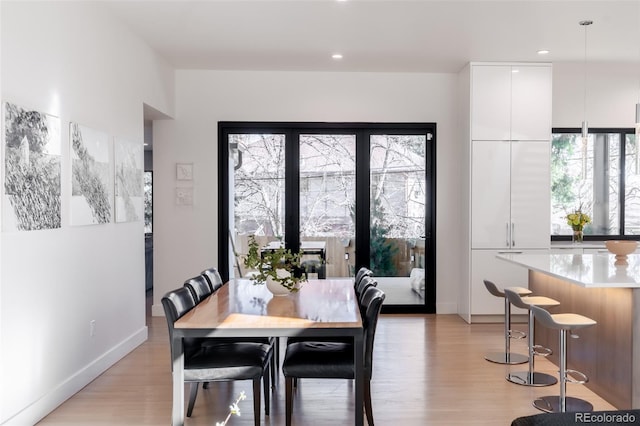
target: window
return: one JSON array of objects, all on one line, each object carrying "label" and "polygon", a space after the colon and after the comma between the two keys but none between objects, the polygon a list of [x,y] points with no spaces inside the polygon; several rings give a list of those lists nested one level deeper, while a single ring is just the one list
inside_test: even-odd
[{"label": "window", "polygon": [[640,177],[639,162],[635,135],[632,129],[591,129],[587,142],[583,143],[579,129],[554,129],[552,137],[551,168],[551,234],[553,239],[560,239],[570,236],[572,231],[565,218],[567,214],[579,209],[591,216],[593,222],[585,227],[585,237],[595,239],[603,239],[611,236],[640,235]]}]

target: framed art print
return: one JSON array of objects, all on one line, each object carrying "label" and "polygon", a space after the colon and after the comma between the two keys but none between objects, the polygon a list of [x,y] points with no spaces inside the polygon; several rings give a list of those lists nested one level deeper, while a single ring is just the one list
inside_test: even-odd
[{"label": "framed art print", "polygon": [[107,134],[72,122],[70,126],[70,146],[72,175],[71,190],[71,225],[79,225],[102,224],[111,222],[112,215],[111,182],[111,171],[109,138]]},{"label": "framed art print", "polygon": [[143,174],[144,164],[142,143],[134,143],[125,139],[117,138],[114,143],[115,181],[115,214],[116,222],[131,222],[143,220]]},{"label": "framed art print", "polygon": [[61,130],[59,118],[42,112],[25,109],[7,101],[4,105],[4,154],[3,229],[7,231],[41,230],[61,228]]}]

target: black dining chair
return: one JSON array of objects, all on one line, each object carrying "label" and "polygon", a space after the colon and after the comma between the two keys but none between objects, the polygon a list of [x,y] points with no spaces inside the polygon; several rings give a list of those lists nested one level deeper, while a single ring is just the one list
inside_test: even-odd
[{"label": "black dining chair", "polygon": [[[216,268],[212,267],[203,271],[200,276],[185,281],[185,285],[191,289],[197,304],[210,295],[214,293],[223,285],[221,276]],[[279,359],[280,355],[279,346],[279,340],[276,338],[246,337],[248,338],[214,338],[205,340],[202,345],[208,345],[210,341],[214,344],[221,340],[240,342],[250,342],[268,344],[273,347],[274,354],[271,360],[272,364],[271,374],[272,384],[275,385],[279,368]]]},{"label": "black dining chair", "polygon": [[[366,289],[370,287],[377,287],[377,281],[368,275],[363,275],[363,276],[358,285],[354,288],[362,318],[365,314],[362,309],[361,299]],[[314,338],[293,336],[287,339],[287,344],[311,340],[316,341],[343,342],[349,342],[353,340],[349,337],[322,337]],[[297,386],[297,380],[294,380],[294,386]]]},{"label": "black dining chair", "polygon": [[[269,415],[270,400],[269,387],[269,375],[264,372],[268,368],[272,352],[271,345],[248,342],[237,342],[222,340],[216,344],[201,345],[202,339],[193,339],[183,338],[184,354],[184,382],[191,384],[190,394],[187,412],[187,418],[191,416],[197,395],[199,384],[218,381],[247,380],[253,380],[254,422],[256,426],[260,426],[260,403],[261,395],[260,382],[262,378],[264,387],[265,415]],[[170,343],[173,339],[175,322],[197,305],[190,290],[186,286],[167,293],[162,299],[162,303],[167,321],[169,331]],[[171,349],[171,359],[176,358],[171,344]]]},{"label": "black dining chair", "polygon": [[209,284],[213,293],[216,291],[224,284],[221,275],[215,267],[211,267],[201,272],[201,274],[205,277]]},{"label": "black dining chair", "polygon": [[361,267],[356,274],[355,278],[354,279],[354,288],[358,286],[361,280],[366,276],[373,276],[373,272],[369,269],[365,267]]},{"label": "black dining chair", "polygon": [[[314,341],[308,340],[288,344],[282,368],[285,378],[286,422],[287,426],[291,426],[293,391],[293,380],[300,378],[326,378],[355,379],[353,342],[325,341]],[[380,311],[385,295],[383,291],[375,287],[369,287],[364,291],[360,303],[363,312],[364,344],[364,402],[367,421],[370,426],[374,426],[371,399],[371,385],[373,352],[375,332]]]},{"label": "black dining chair", "polygon": [[193,296],[196,303],[197,304],[209,296],[213,292],[211,287],[208,281],[204,275],[198,275],[200,276],[190,278],[184,282],[184,286],[188,288],[191,292]]},{"label": "black dining chair", "polygon": [[378,284],[376,280],[371,276],[366,275],[362,278],[358,284],[354,286],[354,288],[356,295],[357,299],[360,300],[366,289],[373,286],[373,287],[377,287]]}]

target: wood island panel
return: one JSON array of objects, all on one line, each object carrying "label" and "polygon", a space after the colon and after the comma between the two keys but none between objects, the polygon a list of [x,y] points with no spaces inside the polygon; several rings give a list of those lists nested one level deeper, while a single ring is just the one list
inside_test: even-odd
[{"label": "wood island panel", "polygon": [[[540,272],[529,270],[529,286],[535,295],[543,295],[558,300],[561,305],[548,309],[552,313],[577,313],[591,318],[598,323],[594,326],[576,330],[577,338],[567,337],[567,368],[581,371],[589,377],[589,382],[585,385],[619,409],[640,408],[639,394],[637,389],[640,378],[633,361],[638,352],[638,288],[586,288]],[[558,366],[559,344],[559,331],[547,328],[537,323],[535,329],[535,343],[552,349],[554,353],[547,358]],[[571,396],[573,384],[567,386],[567,395]]]}]

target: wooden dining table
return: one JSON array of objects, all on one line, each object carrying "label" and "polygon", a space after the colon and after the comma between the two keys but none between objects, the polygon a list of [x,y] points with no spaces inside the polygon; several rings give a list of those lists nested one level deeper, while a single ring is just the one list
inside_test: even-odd
[{"label": "wooden dining table", "polygon": [[173,349],[173,392],[172,425],[184,425],[184,373],[183,338],[202,337],[283,337],[302,336],[311,338],[316,337],[348,336],[354,338],[355,398],[355,426],[363,425],[364,373],[363,356],[363,326],[352,279],[334,279],[310,280],[304,283],[299,291],[285,296],[273,296],[264,285],[256,284],[248,279],[235,279],[230,281],[175,322],[172,341]]}]

